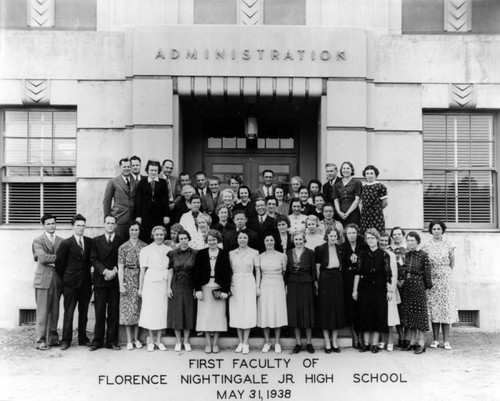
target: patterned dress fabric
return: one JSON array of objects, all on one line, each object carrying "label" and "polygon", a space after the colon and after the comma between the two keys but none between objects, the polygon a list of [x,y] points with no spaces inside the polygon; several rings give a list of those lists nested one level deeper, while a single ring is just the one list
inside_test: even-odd
[{"label": "patterned dress fabric", "polygon": [[382,184],[378,182],[371,184],[366,184],[363,188],[361,198],[362,205],[361,222],[360,232],[364,236],[365,231],[370,228],[375,228],[380,232],[385,231],[385,223],[382,205],[382,200],[387,198],[387,188]]},{"label": "patterned dress fabric", "polygon": [[139,256],[141,249],[148,245],[147,244],[139,240],[135,246],[129,241],[120,246],[118,253],[118,263],[123,264],[124,266],[124,281],[125,293],[120,293],[119,325],[138,325],[141,307],[141,297],[138,295],[140,271]]},{"label": "patterned dress fabric", "polygon": [[453,271],[450,265],[450,255],[453,255],[455,247],[444,239],[437,240],[432,238],[422,249],[428,253],[431,267],[431,276],[433,287],[428,292],[428,301],[429,315],[431,322],[451,324],[459,321],[456,303],[456,297],[453,279]]},{"label": "patterned dress fabric", "polygon": [[257,312],[257,326],[263,328],[269,327],[272,328],[285,326],[288,324],[287,315],[285,286],[283,276],[284,271],[286,268],[286,255],[277,251],[266,251],[260,255],[261,278],[260,291],[260,296],[258,297]]},{"label": "patterned dress fabric", "polygon": [[431,288],[432,284],[429,260],[427,253],[421,250],[411,250],[406,253],[406,260],[403,268],[402,277],[404,281],[401,291],[401,310],[402,314],[401,319],[401,325],[406,328],[428,331],[429,325],[426,289]]}]

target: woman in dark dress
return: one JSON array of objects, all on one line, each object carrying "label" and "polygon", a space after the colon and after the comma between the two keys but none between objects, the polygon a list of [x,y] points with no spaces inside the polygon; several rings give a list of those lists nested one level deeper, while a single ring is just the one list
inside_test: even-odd
[{"label": "woman in dark dress", "polygon": [[346,324],[351,328],[352,342],[353,348],[357,349],[361,348],[362,338],[362,333],[357,331],[359,315],[359,304],[357,300],[353,299],[352,294],[354,286],[354,280],[358,267],[358,258],[361,251],[365,246],[364,242],[359,235],[359,229],[357,225],[352,223],[346,226],[346,241],[340,246],[340,250],[342,261],[342,271],[344,287],[344,300]]},{"label": "woman in dark dress", "polygon": [[426,289],[432,288],[430,263],[426,252],[416,249],[420,243],[420,237],[417,232],[412,231],[407,234],[406,239],[408,249],[405,258],[405,264],[403,268],[403,282],[401,290],[401,323],[404,328],[410,331],[410,343],[403,348],[404,351],[414,350],[415,355],[425,352],[425,332],[429,330],[429,321],[427,305],[427,298]]},{"label": "woman in dark dress", "polygon": [[359,352],[367,352],[370,343],[372,353],[377,353],[379,350],[379,333],[388,333],[388,303],[392,298],[393,294],[390,287],[392,276],[389,255],[378,246],[379,234],[376,229],[370,228],[365,232],[365,241],[368,247],[364,249],[360,252],[358,263],[358,270],[356,274],[354,283],[353,298],[359,301],[359,324],[358,329],[363,332],[364,340],[364,344]]},{"label": "woman in dark dress", "polygon": [[317,288],[318,283],[316,277],[315,260],[313,251],[305,247],[305,234],[302,232],[297,232],[292,236],[295,248],[287,251],[287,264],[285,276],[285,283],[287,287],[287,304],[288,326],[294,328],[296,343],[292,353],[299,353],[302,347],[301,342],[301,328],[305,329],[307,343],[306,348],[309,353],[314,353],[314,349],[311,342],[312,336],[312,329],[315,325],[315,319],[313,293]]},{"label": "woman in dark dress", "polygon": [[195,258],[195,272],[194,276],[195,294],[198,301],[196,324],[196,330],[200,332],[205,332],[206,342],[205,353],[219,353],[218,339],[220,332],[227,332],[227,320],[226,315],[227,301],[230,291],[232,272],[228,253],[218,247],[222,240],[222,236],[220,232],[216,230],[209,230],[207,240],[208,248],[199,250]]},{"label": "woman in dark dress", "polygon": [[325,235],[325,239],[326,243],[315,248],[316,270],[318,279],[319,313],[319,326],[322,328],[325,341],[325,352],[329,353],[333,352],[338,353],[340,352],[337,342],[338,329],[345,327],[344,306],[344,290],[343,279],[341,271],[341,258],[339,250],[337,246],[338,240],[338,232],[334,229],[328,229]]},{"label": "woman in dark dress", "polygon": [[334,201],[336,212],[345,228],[349,223],[354,223],[359,226],[361,217],[360,210],[358,206],[361,198],[362,190],[362,183],[357,179],[353,178],[354,174],[354,168],[351,162],[347,161],[341,165],[341,173],[343,178],[334,185]]},{"label": "woman in dark dress", "polygon": [[158,176],[161,169],[160,162],[149,160],[146,166],[147,177],[141,180],[137,185],[135,201],[135,209],[136,219],[141,225],[140,239],[147,244],[154,242],[150,236],[152,228],[156,226],[167,226],[170,222],[169,193],[166,181]]},{"label": "woman in dark dress", "polygon": [[276,222],[278,233],[275,233],[275,249],[279,252],[286,254],[288,250],[292,249],[294,246],[292,239],[292,235],[289,233],[290,225],[290,221],[288,217],[284,215],[280,215],[276,218]]},{"label": "woman in dark dress", "polygon": [[385,231],[385,223],[383,209],[388,206],[387,192],[387,188],[376,180],[379,174],[379,170],[374,165],[368,165],[363,171],[363,175],[366,179],[367,183],[363,186],[361,198],[362,209],[361,216],[361,236],[369,228],[375,228],[380,232]]},{"label": "woman in dark dress", "polygon": [[189,247],[190,235],[188,231],[180,231],[178,235],[179,247],[168,253],[169,260],[168,275],[168,288],[167,293],[169,297],[167,319],[167,328],[173,328],[176,338],[175,351],[180,352],[182,347],[181,342],[181,332],[184,331],[184,347],[187,352],[191,351],[191,346],[189,342],[190,333],[195,327],[194,277],[194,265],[196,252]]}]

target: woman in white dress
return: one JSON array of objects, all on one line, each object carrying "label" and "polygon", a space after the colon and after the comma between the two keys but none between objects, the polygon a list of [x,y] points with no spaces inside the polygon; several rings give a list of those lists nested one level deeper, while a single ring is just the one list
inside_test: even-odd
[{"label": "woman in white dress", "polygon": [[142,249],[140,253],[140,264],[141,268],[139,293],[142,297],[142,307],[139,322],[139,326],[143,327],[149,330],[147,350],[152,352],[156,345],[160,350],[165,351],[166,347],[161,341],[161,331],[167,327],[167,314],[168,306],[167,283],[169,259],[166,255],[173,249],[163,243],[165,237],[166,231],[163,226],[155,226],[152,230],[152,237],[154,242]]},{"label": "woman in white dress", "polygon": [[204,249],[208,247],[207,240],[208,234],[212,220],[208,214],[204,213],[200,213],[196,218],[197,230],[193,236],[191,241],[190,241],[189,245],[192,249],[197,250]]},{"label": "woman in white dress", "polygon": [[257,326],[263,328],[265,340],[262,352],[266,353],[271,349],[270,333],[270,329],[274,327],[275,341],[275,352],[280,353],[282,350],[279,341],[280,339],[281,327],[288,324],[287,316],[285,287],[283,277],[286,270],[286,255],[275,250],[275,240],[272,234],[267,234],[264,239],[264,244],[267,250],[260,255],[260,274],[261,280],[258,286],[260,290],[260,294],[257,305]]},{"label": "woman in white dress", "polygon": [[[229,308],[230,326],[236,328],[238,336],[239,343],[234,352],[246,354],[250,353],[248,341],[251,328],[255,327],[257,322],[257,307],[256,298],[258,295],[256,283],[260,283],[259,255],[257,250],[248,247],[249,232],[245,229],[238,233],[237,239],[239,247],[233,250],[229,253],[231,266],[233,274],[232,276],[231,289],[232,296],[229,300]],[[253,276],[256,269],[256,278]]]},{"label": "woman in white dress", "polygon": [[314,251],[316,247],[321,245],[325,243],[324,236],[319,227],[320,226],[318,217],[314,215],[308,215],[306,222],[306,247]]}]

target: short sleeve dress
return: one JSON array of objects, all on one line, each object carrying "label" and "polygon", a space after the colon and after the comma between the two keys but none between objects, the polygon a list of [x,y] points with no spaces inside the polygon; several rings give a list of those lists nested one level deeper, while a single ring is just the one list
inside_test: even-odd
[{"label": "short sleeve dress", "polygon": [[257,305],[257,326],[263,328],[274,328],[288,325],[285,286],[283,276],[286,266],[286,255],[277,251],[266,251],[260,255],[261,278],[260,289],[260,294]]},{"label": "short sleeve dress", "polygon": [[[355,200],[356,197],[361,197],[362,193],[362,184],[358,179],[352,178],[345,186],[342,180],[340,180],[335,184],[334,189],[334,199],[338,199],[339,203],[340,210],[343,212],[347,212]],[[361,216],[359,208],[360,207],[356,207],[356,209],[350,213],[346,220],[340,219],[344,227],[348,224],[353,223],[360,225]]]},{"label": "short sleeve dress", "polygon": [[382,205],[382,201],[387,198],[387,188],[382,184],[378,182],[366,184],[363,188],[361,198],[362,207],[360,231],[363,236],[365,231],[370,228],[375,228],[380,232],[385,231],[385,223]]},{"label": "short sleeve dress", "polygon": [[229,299],[229,325],[234,328],[247,329],[255,327],[257,323],[257,313],[256,284],[254,274],[255,267],[259,265],[259,252],[251,248],[246,248],[244,251],[238,248],[229,252],[231,266],[233,272],[231,286],[231,291],[232,295]]},{"label": "short sleeve dress", "polygon": [[140,263],[141,267],[147,267],[144,280],[142,295],[142,305],[139,322],[139,326],[143,327],[150,330],[158,330],[165,329],[167,325],[168,298],[167,293],[167,271],[169,263],[168,253],[173,249],[163,244],[159,245],[153,242],[153,243],[143,248],[140,253]]},{"label": "short sleeve dress", "polygon": [[139,286],[140,269],[139,256],[141,249],[148,245],[142,241],[139,240],[135,246],[129,241],[120,246],[118,253],[118,263],[123,264],[124,266],[124,281],[125,293],[120,293],[119,325],[138,325],[141,307],[141,298],[138,294]]},{"label": "short sleeve dress", "polygon": [[428,253],[431,269],[432,288],[428,292],[428,301],[429,317],[432,323],[440,323],[451,324],[459,321],[456,303],[456,298],[455,289],[453,281],[453,271],[450,265],[450,257],[454,252],[455,247],[447,241],[442,239],[438,240],[432,238],[422,249]]}]

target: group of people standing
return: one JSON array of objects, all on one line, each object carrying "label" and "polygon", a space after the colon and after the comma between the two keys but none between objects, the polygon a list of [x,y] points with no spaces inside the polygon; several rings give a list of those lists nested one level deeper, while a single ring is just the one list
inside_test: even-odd
[{"label": "group of people standing", "polygon": [[[118,349],[118,324],[126,327],[128,349],[140,348],[139,327],[149,330],[147,350],[167,350],[161,339],[162,329],[173,329],[176,337],[175,351],[191,351],[190,334],[194,330],[205,334],[207,353],[217,353],[219,333],[235,328],[239,339],[235,352],[248,353],[250,329],[261,326],[266,340],[262,352],[281,352],[280,337],[283,326],[292,327],[296,342],[293,353],[302,350],[302,328],[305,333],[307,352],[315,352],[311,342],[313,329],[321,329],[325,342],[325,353],[340,352],[337,340],[338,329],[350,326],[355,349],[376,352],[387,342],[387,350],[393,351],[393,326],[397,327],[402,349],[424,352],[423,334],[428,328],[429,314],[435,334],[432,347],[439,345],[439,326],[443,328],[444,348],[449,349],[449,325],[457,320],[451,271],[453,264],[453,247],[440,237],[446,228],[443,222],[431,223],[430,231],[435,237],[419,251],[420,235],[394,227],[391,233],[392,245],[386,233],[383,210],[387,205],[387,188],[376,180],[380,171],[374,166],[367,166],[363,172],[366,184],[354,178],[354,166],[348,161],[341,165],[341,177],[337,177],[337,167],[331,163],[326,164],[327,183],[312,179],[307,188],[300,177],[291,177],[289,192],[276,184],[273,170],[263,171],[263,185],[253,192],[236,176],[229,178],[227,188],[220,190],[220,179],[196,172],[196,189],[191,185],[189,173],[181,173],[180,178],[172,176],[174,162],[147,161],[147,177],[140,177],[140,158],[120,159],[121,174],[107,183],[103,203],[105,233],[93,239],[84,236],[85,218],[78,214],[72,221],[74,235],[66,240],[50,239],[55,230],[55,217],[48,215],[41,217],[46,232],[33,243],[39,271],[51,273],[51,291],[44,291],[45,301],[37,294],[37,305],[46,305],[44,313],[37,314],[36,347],[43,350],[58,344],[56,301],[61,285],[64,298],[64,324],[61,345],[64,350],[70,346],[74,311],[78,303],[79,323],[78,342],[94,350],[104,347]],[[91,343],[86,334],[87,314],[93,283],[96,314],[94,338]]]}]

